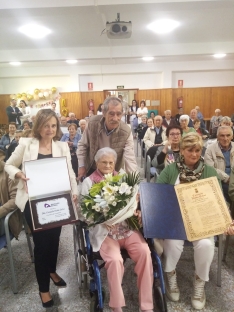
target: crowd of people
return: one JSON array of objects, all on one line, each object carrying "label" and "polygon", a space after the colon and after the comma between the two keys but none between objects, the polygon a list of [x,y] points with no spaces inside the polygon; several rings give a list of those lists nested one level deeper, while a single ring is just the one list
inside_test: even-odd
[{"label": "crowd of people", "polygon": [[[56,110],[56,102],[51,108],[39,110],[36,116],[31,116],[25,102],[18,108],[15,100],[11,100],[11,104],[6,110],[9,120],[9,131],[0,139],[0,203],[0,217],[4,217],[10,211],[18,207],[24,214],[34,240],[35,269],[42,306],[46,308],[53,306],[54,302],[50,292],[50,278],[57,287],[66,287],[66,283],[56,271],[61,226],[52,229],[34,232],[26,184],[30,177],[25,174],[24,161],[66,156],[72,192],[72,199],[79,211],[77,181],[83,181],[79,201],[87,194],[94,183],[98,183],[104,179],[106,174],[116,175],[122,168],[128,173],[137,172],[138,168],[134,152],[134,137],[142,140],[151,156],[152,164],[160,173],[157,183],[177,185],[211,177],[218,177],[227,204],[234,201],[234,158],[233,125],[231,119],[227,116],[221,117],[221,110],[215,110],[215,115],[211,119],[211,126],[208,131],[205,127],[204,118],[197,105],[187,116],[181,108],[173,119],[170,110],[166,110],[163,116],[148,113],[145,101],[141,101],[139,108],[135,99],[130,107],[121,97],[109,97],[99,106],[97,115],[93,115],[88,119],[77,120],[74,113],[70,113],[68,118],[60,115]],[[140,311],[153,312],[152,284],[153,280],[153,270],[149,247],[140,232],[130,229],[125,221],[109,227],[99,224],[90,229],[90,236],[94,250],[99,251],[105,263],[110,294],[109,306],[112,312],[121,312],[125,302],[122,287],[122,280],[124,272],[123,262],[119,250],[124,247],[135,263]],[[214,253],[214,237],[193,241],[195,267],[193,289],[191,300],[192,307],[200,311],[206,304],[205,284],[209,279],[209,272]],[[164,239],[162,243],[166,289],[166,296],[173,301],[179,301],[180,293],[177,283],[176,267],[183,250],[184,241]],[[21,213],[17,213],[11,220],[10,228],[13,235],[17,238],[22,227]],[[141,226],[141,212],[138,204],[134,212]],[[234,227],[231,223],[225,234],[234,235]],[[213,142],[204,148],[204,140],[211,137]],[[127,123],[126,115],[130,115],[130,127]]]}]

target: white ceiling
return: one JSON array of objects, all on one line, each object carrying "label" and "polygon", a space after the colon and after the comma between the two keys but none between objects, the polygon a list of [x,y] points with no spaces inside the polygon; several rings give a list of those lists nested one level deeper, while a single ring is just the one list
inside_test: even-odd
[{"label": "white ceiling", "polygon": [[[212,59],[212,53],[227,53],[226,59],[234,60],[234,1],[201,1],[197,0],[191,1],[163,0],[165,1],[129,0],[39,0],[0,0],[0,67],[8,67],[10,61],[18,61],[25,62],[24,66],[69,66],[63,60],[70,59],[79,59],[79,65],[116,64],[142,63],[141,56],[155,56],[154,62],[208,60]],[[107,21],[111,22],[116,19],[117,13],[120,13],[121,21],[132,21],[132,36],[128,39],[108,39],[105,33],[101,35]],[[170,18],[178,21],[182,24],[171,34],[163,35],[157,35],[145,27],[150,23],[161,18]],[[53,32],[44,39],[33,40],[20,33],[17,28],[29,23],[36,23],[47,27]]]}]

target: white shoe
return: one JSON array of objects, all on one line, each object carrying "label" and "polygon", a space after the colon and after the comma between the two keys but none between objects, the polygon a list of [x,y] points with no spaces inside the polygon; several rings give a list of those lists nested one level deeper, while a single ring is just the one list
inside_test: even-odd
[{"label": "white shoe", "polygon": [[171,271],[173,272],[165,272],[165,281],[166,295],[170,300],[175,302],[179,300],[180,296],[180,292],[177,284],[177,280],[176,271]]},{"label": "white shoe", "polygon": [[205,284],[205,281],[201,280],[200,278],[195,275],[194,280],[194,285],[193,294],[191,298],[191,302],[194,309],[200,310],[204,308],[206,301],[206,297],[204,288]]}]

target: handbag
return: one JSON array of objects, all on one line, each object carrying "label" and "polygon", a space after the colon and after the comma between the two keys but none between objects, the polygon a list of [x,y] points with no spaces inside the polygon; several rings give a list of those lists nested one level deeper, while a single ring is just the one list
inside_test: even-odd
[{"label": "handbag", "polygon": [[133,127],[135,130],[138,126],[138,117],[135,117],[133,120]]}]

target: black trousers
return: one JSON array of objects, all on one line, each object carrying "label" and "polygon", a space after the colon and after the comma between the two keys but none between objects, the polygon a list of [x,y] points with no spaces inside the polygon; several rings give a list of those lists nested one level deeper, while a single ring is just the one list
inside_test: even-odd
[{"label": "black trousers", "polygon": [[50,273],[56,273],[56,268],[58,252],[60,235],[61,231],[61,227],[53,228],[54,229],[45,230],[37,232],[33,232],[33,228],[29,203],[27,201],[24,212],[27,223],[32,233],[34,244],[35,271],[40,292],[49,292],[50,277]]}]

